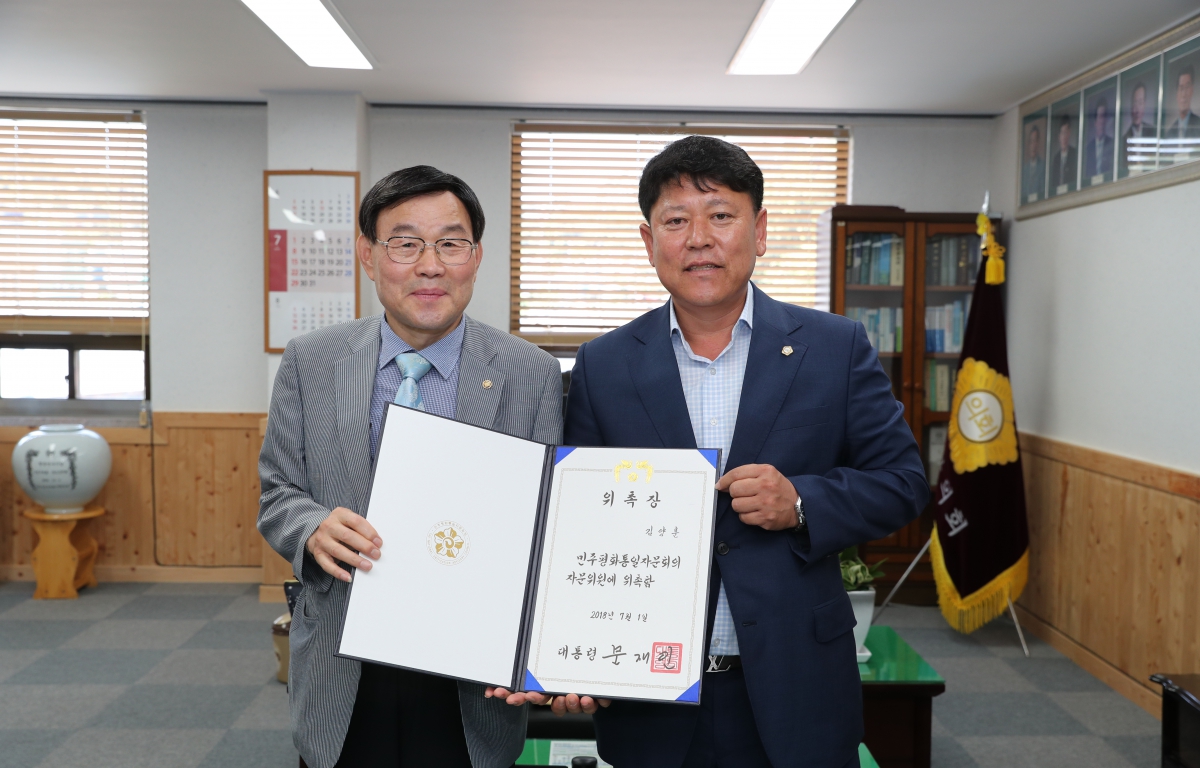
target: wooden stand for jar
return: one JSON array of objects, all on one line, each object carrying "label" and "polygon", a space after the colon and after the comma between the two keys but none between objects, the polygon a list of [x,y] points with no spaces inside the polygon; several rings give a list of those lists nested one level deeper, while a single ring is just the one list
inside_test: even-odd
[{"label": "wooden stand for jar", "polygon": [[40,506],[22,513],[30,520],[38,537],[38,542],[32,554],[32,559],[36,580],[35,599],[74,599],[78,597],[78,588],[98,585],[93,569],[99,546],[87,530],[86,521],[102,516],[105,512],[104,506],[89,506],[79,513],[48,513]]}]

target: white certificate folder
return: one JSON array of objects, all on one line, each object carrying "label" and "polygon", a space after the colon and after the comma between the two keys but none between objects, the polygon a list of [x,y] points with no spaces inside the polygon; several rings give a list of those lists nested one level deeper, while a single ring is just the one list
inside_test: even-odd
[{"label": "white certificate folder", "polygon": [[354,573],[339,651],[342,656],[518,690],[697,704],[706,655],[704,644],[715,515],[718,450],[549,446],[399,406],[387,407],[366,515],[385,544],[372,569]]}]

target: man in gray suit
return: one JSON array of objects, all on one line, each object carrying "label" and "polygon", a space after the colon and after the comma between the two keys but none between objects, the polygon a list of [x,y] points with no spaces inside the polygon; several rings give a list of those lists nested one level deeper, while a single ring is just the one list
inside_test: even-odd
[{"label": "man in gray suit", "polygon": [[[554,358],[532,345],[465,316],[482,256],[483,211],[473,191],[460,179],[425,165],[395,172],[375,185],[362,201],[356,252],[385,309],[384,314],[318,330],[289,342],[276,377],[266,435],[259,463],[262,491],[258,528],[273,548],[290,561],[303,586],[291,624],[290,700],[294,739],[304,766],[508,768],[522,751],[527,711],[484,696],[484,687],[336,656],[353,568],[368,570],[388,549],[364,515],[386,403],[394,402],[547,444],[561,441],[562,391],[560,367]],[[430,617],[413,616],[412,631],[419,633]]]}]

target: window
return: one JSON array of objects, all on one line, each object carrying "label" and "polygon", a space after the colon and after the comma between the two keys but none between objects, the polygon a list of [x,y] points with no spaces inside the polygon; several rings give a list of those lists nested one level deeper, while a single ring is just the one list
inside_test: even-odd
[{"label": "window", "polygon": [[719,129],[526,125],[519,125],[513,134],[511,331],[534,342],[551,347],[575,345],[618,326],[663,303],[667,297],[647,259],[637,228],[643,219],[637,204],[637,187],[643,165],[668,143],[691,133],[709,133],[742,146],[764,171],[764,205],[768,210],[768,252],[756,265],[754,281],[780,301],[827,309],[829,300],[828,265],[818,262],[816,222],[822,210],[847,201],[849,136],[843,129]]},{"label": "window", "polygon": [[144,400],[147,394],[145,339],[148,310],[147,135],[140,114],[52,111],[0,110],[0,399],[79,400]]},{"label": "window", "polygon": [[141,346],[142,339],[132,336],[114,336],[29,334],[25,335],[7,334],[0,338],[0,399],[76,400],[147,400],[147,356]]}]

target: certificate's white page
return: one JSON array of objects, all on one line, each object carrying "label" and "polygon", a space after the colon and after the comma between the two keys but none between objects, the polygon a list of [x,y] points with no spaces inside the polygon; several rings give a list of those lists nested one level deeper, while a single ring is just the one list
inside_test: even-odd
[{"label": "certificate's white page", "polygon": [[398,406],[389,406],[376,465],[367,516],[385,544],[372,570],[355,572],[339,653],[353,657],[458,678],[494,684],[510,685],[516,661],[546,446]]},{"label": "certificate's white page", "polygon": [[705,622],[711,555],[716,474],[716,451],[646,449],[576,448],[565,456],[562,448],[554,470],[532,629],[526,688],[609,697],[697,702],[698,684],[703,671]]}]

